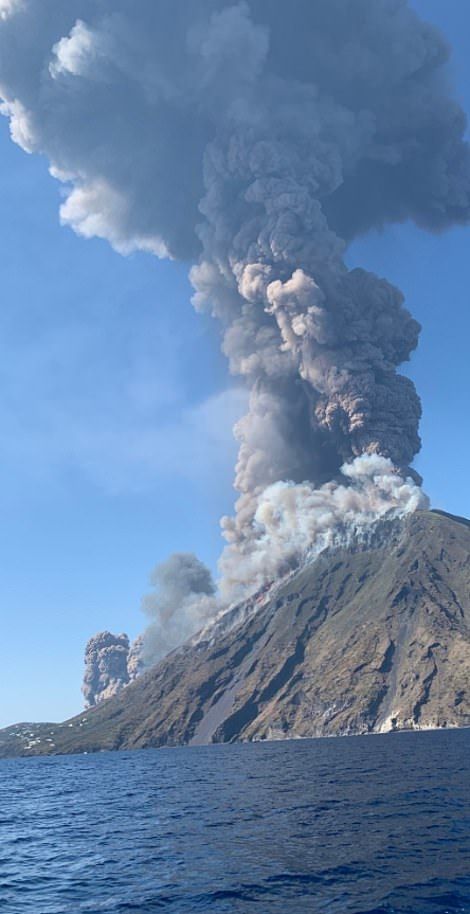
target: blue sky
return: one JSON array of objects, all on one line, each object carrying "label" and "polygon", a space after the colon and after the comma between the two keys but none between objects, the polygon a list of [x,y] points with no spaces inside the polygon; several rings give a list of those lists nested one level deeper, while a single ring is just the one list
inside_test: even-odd
[{"label": "blue sky", "polygon": [[[220,549],[219,518],[233,506],[232,478],[236,449],[230,430],[235,418],[243,412],[244,395],[228,376],[214,323],[192,312],[187,267],[142,255],[121,258],[103,241],[85,241],[59,225],[60,187],[48,174],[46,161],[25,154],[10,142],[7,121],[0,122],[0,257],[3,293],[0,314],[0,457],[1,547],[0,606],[7,628],[1,644],[0,725],[28,719],[60,719],[80,710],[84,644],[90,635],[103,628],[137,634],[144,624],[139,607],[152,567],[174,550],[193,550],[214,569]],[[468,289],[470,285],[470,227],[432,237],[406,224],[359,240],[349,252],[349,262],[377,271],[402,287],[412,313],[424,324],[420,347],[407,369],[423,399],[423,450],[416,463],[435,506],[470,516],[468,398],[470,383]],[[461,0],[414,0],[413,6],[425,17],[439,24],[454,46],[452,74],[463,106],[470,113],[470,67],[467,36],[470,14]]]}]

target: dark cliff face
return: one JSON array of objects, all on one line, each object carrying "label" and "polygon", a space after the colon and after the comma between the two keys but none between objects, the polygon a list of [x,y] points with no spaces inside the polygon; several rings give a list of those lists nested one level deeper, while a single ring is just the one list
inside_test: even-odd
[{"label": "dark cliff face", "polygon": [[109,701],[61,725],[22,725],[0,732],[0,755],[89,751],[229,741],[357,734],[409,728],[470,726],[470,525],[439,513],[419,512],[406,521],[400,534],[389,546],[359,552],[346,551],[319,558],[236,612],[213,633],[208,633],[197,643],[184,646]]}]

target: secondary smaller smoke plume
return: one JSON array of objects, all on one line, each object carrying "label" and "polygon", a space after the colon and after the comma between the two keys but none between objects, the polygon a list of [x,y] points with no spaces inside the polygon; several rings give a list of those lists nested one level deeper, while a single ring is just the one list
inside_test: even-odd
[{"label": "secondary smaller smoke plume", "polygon": [[144,671],[143,652],[143,648],[144,640],[143,635],[139,635],[131,644],[127,661],[127,669],[130,682],[133,681]]},{"label": "secondary smaller smoke plume", "polygon": [[155,591],[145,596],[142,602],[142,608],[152,621],[143,635],[142,648],[142,662],[145,667],[150,666],[182,643],[206,624],[219,608],[215,586],[209,569],[192,553],[175,553],[166,561],[156,566],[151,576],[151,583],[155,586]]},{"label": "secondary smaller smoke plume", "polygon": [[152,622],[142,635],[138,636],[131,645],[126,634],[115,635],[107,631],[96,634],[87,643],[85,654],[85,672],[82,689],[85,699],[85,707],[90,708],[115,695],[152,665],[206,625],[221,607],[215,595],[216,591],[209,569],[191,553],[175,553],[165,562],[156,566],[150,578],[155,590],[143,598],[142,607]]},{"label": "secondary smaller smoke plume", "polygon": [[86,666],[82,688],[86,708],[93,707],[106,699],[111,697],[118,693],[129,681],[128,667],[129,639],[126,634],[115,635],[108,631],[104,631],[97,634],[88,641],[85,653],[85,662]]}]

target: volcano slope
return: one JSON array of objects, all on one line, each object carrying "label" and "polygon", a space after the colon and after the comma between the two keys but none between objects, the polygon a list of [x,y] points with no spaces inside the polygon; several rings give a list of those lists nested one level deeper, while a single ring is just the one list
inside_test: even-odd
[{"label": "volcano slope", "polygon": [[228,614],[196,640],[175,651],[115,697],[62,724],[21,724],[0,732],[0,756],[33,755],[252,740],[359,734],[403,729],[470,726],[470,522],[435,512],[418,512],[407,519],[384,546],[325,554]]}]

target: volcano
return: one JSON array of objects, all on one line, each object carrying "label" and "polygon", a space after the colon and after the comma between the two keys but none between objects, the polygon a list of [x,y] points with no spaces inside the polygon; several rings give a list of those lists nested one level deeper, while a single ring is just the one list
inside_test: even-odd
[{"label": "volcano", "polygon": [[470,522],[441,512],[418,511],[374,542],[325,553],[223,615],[207,629],[168,656],[116,696],[62,724],[19,724],[0,732],[0,756],[58,754],[227,742],[380,733],[399,730],[470,726]]}]

